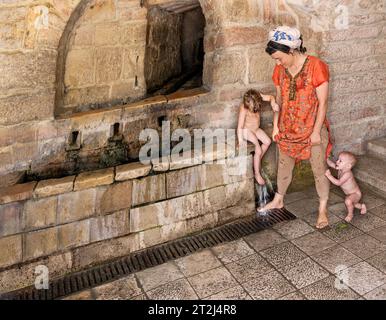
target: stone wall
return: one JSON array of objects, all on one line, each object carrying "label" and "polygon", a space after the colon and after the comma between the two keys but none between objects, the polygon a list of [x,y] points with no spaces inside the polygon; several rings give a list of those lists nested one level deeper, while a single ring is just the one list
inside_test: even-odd
[{"label": "stone wall", "polygon": [[[126,255],[133,252],[226,223],[241,217],[252,215],[255,211],[252,160],[251,156],[232,157],[229,151],[225,152],[217,149],[215,145],[205,151],[203,158],[191,158],[189,154],[180,158],[164,159],[161,166],[155,161],[148,164],[134,163],[62,178],[19,184],[0,191],[0,267],[0,293],[34,284],[34,267],[42,263],[49,268],[51,279],[72,271],[77,271],[106,260]],[[240,163],[245,163],[245,171],[239,171]]]}]

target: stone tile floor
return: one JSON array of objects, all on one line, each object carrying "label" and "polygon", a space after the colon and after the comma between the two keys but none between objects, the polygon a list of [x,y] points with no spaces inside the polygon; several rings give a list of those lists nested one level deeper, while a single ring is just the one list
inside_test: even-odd
[{"label": "stone tile floor", "polygon": [[133,274],[125,278],[66,297],[65,299],[155,299],[179,300],[188,299],[248,300],[253,299],[308,300],[379,299],[386,300],[386,201],[368,191],[364,192],[364,200],[370,210],[366,216],[362,216],[357,212],[351,224],[347,224],[342,220],[345,216],[344,200],[339,189],[333,189],[329,205],[331,226],[321,232],[315,229],[317,202],[316,190],[311,189],[300,192],[289,194],[286,200],[286,208],[297,216],[297,220],[281,223],[270,229],[243,238],[233,242],[220,245],[162,265]]}]

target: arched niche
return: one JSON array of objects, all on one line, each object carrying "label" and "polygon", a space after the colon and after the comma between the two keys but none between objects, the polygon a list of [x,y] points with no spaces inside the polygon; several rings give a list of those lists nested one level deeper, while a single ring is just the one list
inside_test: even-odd
[{"label": "arched niche", "polygon": [[55,116],[67,115],[92,109],[107,108],[114,105],[136,101],[154,95],[171,93],[186,88],[198,87],[202,85],[202,74],[204,54],[203,44],[205,23],[205,18],[198,0],[174,1],[150,1],[82,0],[73,12],[67,24],[60,40],[57,64],[55,110]]}]

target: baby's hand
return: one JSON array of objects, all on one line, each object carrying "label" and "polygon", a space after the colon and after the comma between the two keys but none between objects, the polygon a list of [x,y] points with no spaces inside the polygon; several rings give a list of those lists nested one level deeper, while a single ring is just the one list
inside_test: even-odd
[{"label": "baby's hand", "polygon": [[279,104],[274,101],[271,103],[272,108],[274,112],[280,112],[280,108]]},{"label": "baby's hand", "polygon": [[332,175],[330,170],[327,170],[325,173],[326,176],[328,177]]}]

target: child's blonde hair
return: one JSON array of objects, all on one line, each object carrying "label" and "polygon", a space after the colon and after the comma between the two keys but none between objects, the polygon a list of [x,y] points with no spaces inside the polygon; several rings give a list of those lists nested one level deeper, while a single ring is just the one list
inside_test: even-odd
[{"label": "child's blonde hair", "polygon": [[345,156],[347,158],[353,168],[356,165],[357,161],[357,160],[354,154],[353,154],[350,152],[344,151],[340,153],[340,156]]},{"label": "child's blonde hair", "polygon": [[262,107],[263,100],[259,92],[253,89],[250,89],[245,93],[243,97],[243,101],[244,107],[253,113],[256,113],[260,111]]}]

